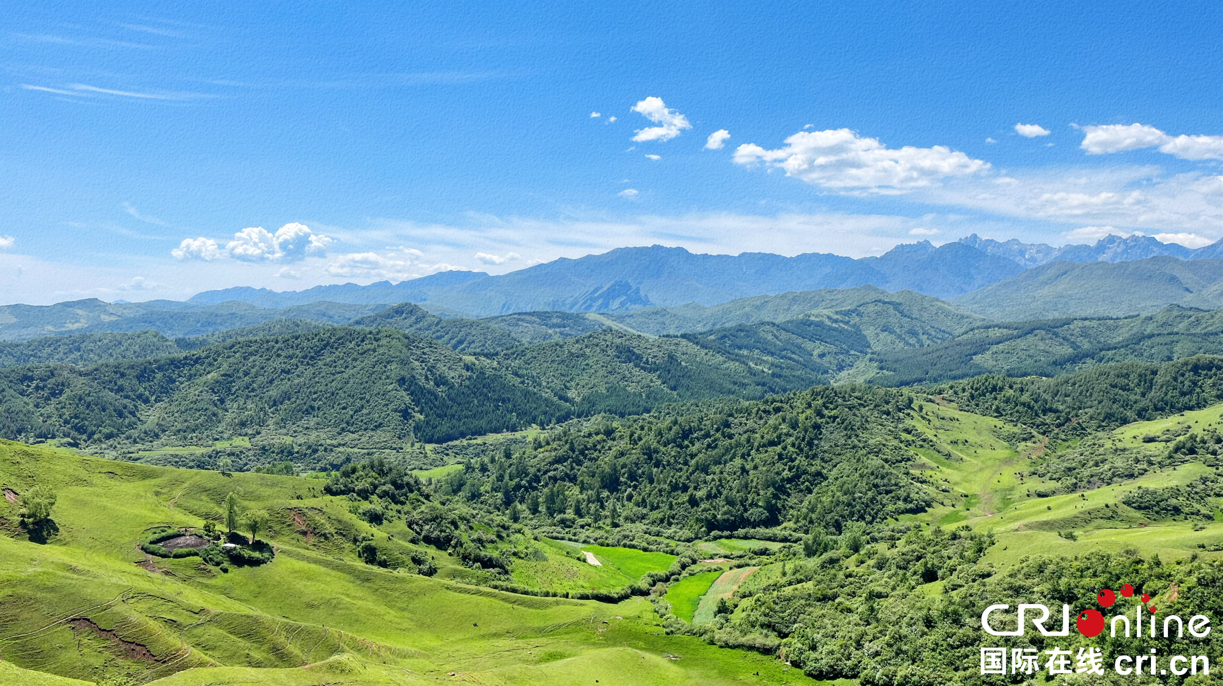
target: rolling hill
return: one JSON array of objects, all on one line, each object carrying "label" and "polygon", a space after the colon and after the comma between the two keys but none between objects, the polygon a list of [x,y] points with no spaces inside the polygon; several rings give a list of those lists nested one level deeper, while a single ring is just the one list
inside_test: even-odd
[{"label": "rolling hill", "polygon": [[1223,259],[1180,260],[1173,257],[1162,256],[1142,260],[1113,263],[1103,262],[1083,263],[1055,262],[1028,270],[1019,275],[954,299],[952,304],[997,321],[1077,316],[1082,317],[1119,316],[1150,313],[1172,304],[1209,309],[1223,308]]}]

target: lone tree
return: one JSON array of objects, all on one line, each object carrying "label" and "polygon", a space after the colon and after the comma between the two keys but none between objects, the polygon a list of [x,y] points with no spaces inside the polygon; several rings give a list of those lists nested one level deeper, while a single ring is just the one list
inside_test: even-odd
[{"label": "lone tree", "polygon": [[248,514],[245,521],[247,529],[251,533],[250,543],[254,546],[259,532],[266,530],[268,523],[268,518],[265,512],[259,511],[253,511]]},{"label": "lone tree", "polygon": [[230,492],[226,497],[223,503],[223,509],[226,527],[228,533],[233,533],[239,529],[240,524],[241,512],[240,504],[236,494]]},{"label": "lone tree", "polygon": [[26,521],[28,525],[38,525],[51,519],[51,514],[57,499],[56,494],[47,485],[36,485],[24,494],[21,499],[22,508],[20,514],[21,518]]},{"label": "lone tree", "polygon": [[232,459],[228,457],[221,457],[218,462],[218,471],[223,475],[228,476],[232,468]]}]

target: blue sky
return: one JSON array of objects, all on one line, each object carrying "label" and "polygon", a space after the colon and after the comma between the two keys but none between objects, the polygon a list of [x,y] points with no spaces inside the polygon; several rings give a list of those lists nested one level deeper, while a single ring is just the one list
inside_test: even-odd
[{"label": "blue sky", "polygon": [[671,3],[120,3],[39,3],[9,1],[0,40],[0,301],[40,303],[85,297],[116,299],[182,298],[200,290],[239,284],[294,290],[322,283],[396,281],[448,268],[505,271],[622,246],[660,243],[702,252],[878,254],[901,242],[954,240],[969,233],[1050,243],[1087,242],[1107,233],[1139,232],[1196,246],[1223,237],[1223,6],[1218,3],[806,3],[675,4]]}]

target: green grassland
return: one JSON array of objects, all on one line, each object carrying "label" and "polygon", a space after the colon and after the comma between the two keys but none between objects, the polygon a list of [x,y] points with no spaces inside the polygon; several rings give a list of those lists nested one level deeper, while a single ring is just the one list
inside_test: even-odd
[{"label": "green grassland", "polygon": [[[59,532],[44,546],[26,540],[15,525],[17,507],[0,498],[0,503],[0,640],[1,670],[18,668],[89,681],[127,674],[142,683],[200,686],[207,684],[415,684],[457,677],[484,684],[566,684],[598,680],[601,684],[738,683],[800,683],[809,680],[768,656],[713,647],[694,637],[666,636],[649,603],[637,597],[615,605],[509,594],[441,578],[429,578],[371,567],[358,561],[345,537],[366,534],[383,544],[393,533],[373,528],[350,514],[345,499],[323,496],[317,480],[257,474],[220,474],[100,460],[55,449],[0,442],[0,484],[20,494],[36,484],[53,484],[59,496],[54,515]],[[233,567],[227,574],[201,565],[198,558],[152,559],[136,548],[141,532],[155,525],[197,527],[219,516],[218,503],[230,492],[271,514],[271,529],[262,536],[278,549],[274,562],[258,567]],[[674,558],[656,553],[595,548],[610,568],[632,574],[667,567]],[[50,677],[29,683],[72,683]]]},{"label": "green grassland", "polygon": [[609,566],[617,570],[633,581],[637,580],[649,572],[667,570],[676,559],[676,556],[664,553],[648,552],[628,548],[601,546],[583,546],[581,551],[593,553],[604,566]]},{"label": "green grassland", "polygon": [[546,589],[559,592],[578,591],[609,591],[619,589],[636,582],[616,567],[609,565],[598,566],[590,564],[583,559],[579,560],[580,548],[575,544],[544,539],[540,549],[543,559],[531,559],[516,561],[513,570],[514,582],[524,587],[532,589]]},{"label": "green grassland", "polygon": [[462,464],[453,464],[422,470],[414,470],[413,474],[422,479],[439,479],[456,471],[460,471],[464,468]]},{"label": "green grassland", "polygon": [[[1049,446],[1042,437],[1032,436],[1018,444],[1007,444],[1001,437],[1016,429],[1002,421],[963,412],[952,407],[925,403],[912,422],[944,452],[919,448],[921,473],[941,490],[939,503],[926,513],[911,517],[952,528],[966,525],[976,531],[993,532],[998,539],[985,558],[1003,568],[1031,555],[1068,555],[1136,549],[1146,554],[1158,553],[1163,559],[1220,555],[1208,548],[1223,541],[1223,522],[1195,522],[1153,518],[1122,503],[1125,495],[1139,488],[1153,489],[1187,485],[1201,477],[1216,473],[1216,469],[1195,461],[1164,469],[1155,469],[1135,479],[1090,489],[1038,497],[1036,491],[1056,489],[1056,484],[1029,475],[1034,464],[1059,452],[1074,449],[1076,445]],[[1223,426],[1221,404],[1156,420],[1129,424],[1103,435],[1101,443],[1151,455],[1168,451],[1168,443],[1149,440],[1170,431],[1179,436]],[[1073,532],[1074,540],[1063,536],[1060,532]]]},{"label": "green grassland", "polygon": [[672,583],[668,588],[666,598],[671,605],[674,614],[685,621],[691,622],[701,600],[715,580],[722,575],[723,570],[719,569],[715,571],[702,572],[686,577],[677,582]]}]

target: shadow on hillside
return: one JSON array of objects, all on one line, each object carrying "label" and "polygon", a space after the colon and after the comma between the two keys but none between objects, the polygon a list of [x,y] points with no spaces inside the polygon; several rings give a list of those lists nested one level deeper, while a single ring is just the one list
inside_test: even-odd
[{"label": "shadow on hillside", "polygon": [[27,532],[29,541],[40,544],[45,544],[52,538],[58,534],[60,530],[56,522],[51,519],[45,519],[38,522],[28,522],[23,525]]}]

